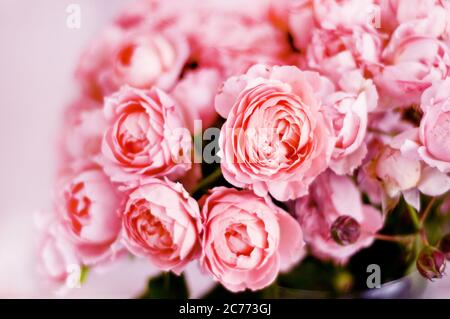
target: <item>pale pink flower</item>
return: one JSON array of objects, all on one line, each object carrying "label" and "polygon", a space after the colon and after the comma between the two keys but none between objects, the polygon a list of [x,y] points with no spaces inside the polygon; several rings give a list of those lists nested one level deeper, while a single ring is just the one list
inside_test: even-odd
[{"label": "pale pink flower", "polygon": [[228,79],[216,98],[216,109],[220,115],[227,118],[220,134],[221,166],[224,177],[235,186],[253,189],[257,195],[264,196],[269,193],[278,200],[294,199],[306,194],[310,183],[327,168],[335,142],[331,126],[322,112],[322,97],[333,91],[333,85],[326,79],[313,72],[304,72],[293,66],[269,67],[262,65],[255,65],[246,74]]},{"label": "pale pink flower", "polygon": [[308,68],[318,71],[322,74],[327,76],[336,84],[343,75],[354,70],[358,70],[363,74],[375,72],[380,62],[380,58],[382,47],[382,38],[375,28],[368,26],[360,26],[356,25],[349,28],[329,29],[318,29],[312,32],[311,42],[306,49],[306,61]]},{"label": "pale pink flower", "polygon": [[192,35],[192,51],[193,59],[197,61],[201,67],[211,67],[219,69],[225,77],[243,73],[251,66],[257,63],[275,65],[288,61],[292,52],[289,44],[287,35],[274,27],[265,19],[256,19],[244,15],[232,13],[229,14],[225,13],[208,14],[200,18],[201,24],[208,32],[199,33],[195,23]]},{"label": "pale pink flower", "polygon": [[450,86],[450,78],[447,78],[443,81],[437,83],[424,92],[421,101],[421,108],[425,112],[420,124],[420,134],[419,132],[420,141],[423,146],[419,147],[418,151],[422,159],[429,165],[436,168],[445,173],[450,172]]},{"label": "pale pink flower", "polygon": [[128,85],[143,89],[149,89],[154,85],[169,91],[175,84],[178,79],[189,56],[189,46],[187,40],[180,32],[172,30],[156,30],[145,24],[133,28],[125,29],[116,25],[109,26],[97,40],[83,54],[77,69],[76,75],[85,91],[91,96],[99,100],[104,96],[112,93],[124,85]]},{"label": "pale pink flower", "polygon": [[197,133],[199,132],[194,132],[194,120],[201,120],[203,129],[212,126],[217,119],[218,115],[214,107],[214,98],[222,82],[222,76],[216,69],[210,68],[201,68],[188,73],[178,83],[173,90],[172,95],[182,107],[183,112],[184,112],[187,124],[191,132]]},{"label": "pale pink flower", "polygon": [[83,264],[90,265],[116,257],[115,243],[120,230],[120,221],[119,210],[123,196],[111,183],[106,175],[100,170],[89,170],[66,180],[55,205],[59,220],[68,238],[75,246],[76,252]]},{"label": "pale pink flower", "polygon": [[372,178],[380,182],[379,186],[386,196],[384,205],[389,205],[388,202],[392,201],[391,205],[396,204],[401,194],[408,203],[420,211],[420,193],[430,196],[438,196],[443,194],[450,189],[450,177],[435,168],[429,166],[422,162],[416,151],[413,150],[413,140],[417,140],[417,129],[406,131],[392,139],[388,144],[382,147],[369,167],[372,166]]},{"label": "pale pink flower", "polygon": [[428,165],[435,168],[444,173],[450,172],[450,149],[448,139],[450,135],[450,77],[444,80],[436,83],[424,92],[421,99],[421,108],[424,113],[418,129],[413,129],[404,134],[401,147],[403,153],[411,157],[423,160]]},{"label": "pale pink flower", "polygon": [[168,180],[150,179],[143,185],[138,187],[129,194],[123,213],[123,237],[126,247],[134,254],[147,258],[155,265],[165,271],[171,270],[179,275],[188,263],[200,254],[200,242],[199,235],[201,231],[201,225],[199,208],[197,203],[187,192],[180,183],[173,183]]},{"label": "pale pink flower", "polygon": [[152,177],[169,176],[175,178],[181,177],[191,166],[191,136],[185,125],[182,115],[175,101],[160,89],[156,88],[146,91],[125,86],[119,91],[105,99],[104,112],[109,124],[103,139],[102,152],[103,156],[99,157],[98,161],[113,181],[130,184]]},{"label": "pale pink flower", "polygon": [[446,1],[436,0],[377,0],[380,4],[380,11],[381,15],[380,19],[382,30],[392,33],[400,25],[404,23],[411,22],[415,24],[419,27],[426,27],[428,35],[436,37],[442,35],[450,22],[447,17],[449,5]]},{"label": "pale pink flower", "polygon": [[103,113],[101,104],[86,98],[80,98],[67,109],[64,115],[63,127],[59,136],[58,141],[60,160],[60,174],[75,174],[87,169],[98,167],[94,160],[101,152],[101,147],[103,135],[107,127],[107,123]]},{"label": "pale pink flower", "polygon": [[385,65],[381,71],[374,79],[382,99],[382,105],[386,108],[390,108],[408,106],[412,104],[419,104],[422,93],[434,83],[446,78],[448,76],[450,68],[450,59],[448,47],[441,41],[425,33],[418,32],[412,24],[402,24],[393,34],[388,45],[384,51],[382,57]]},{"label": "pale pink flower", "polygon": [[[370,246],[374,240],[374,236],[382,227],[384,222],[381,213],[371,206],[363,204],[361,200],[361,194],[349,177],[343,176],[337,176],[330,172],[326,172],[316,179],[314,183],[311,187],[309,195],[296,201],[295,209],[297,217],[304,232],[305,241],[311,248],[313,254],[317,257],[323,260],[331,260],[338,264],[345,264],[349,261],[350,257],[363,248]],[[359,231],[355,235],[352,242],[341,244],[337,243],[332,236],[332,226],[339,218],[344,216],[349,217],[359,225]]]},{"label": "pale pink flower", "polygon": [[368,122],[368,112],[376,109],[378,99],[378,95],[375,87],[371,80],[365,80],[357,70],[343,75],[340,86],[347,89],[344,91],[339,91],[332,94],[327,97],[326,101],[328,117],[332,120],[335,133],[337,139],[330,164],[330,168],[337,174],[351,174],[356,168],[360,166],[367,152],[365,139]]},{"label": "pale pink flower", "polygon": [[38,254],[38,270],[42,275],[51,280],[60,283],[64,282],[70,274],[71,267],[81,267],[81,262],[77,255],[74,245],[68,239],[61,230],[59,225],[56,222],[51,224],[45,225],[46,229],[42,229],[41,237],[39,242],[37,254]]},{"label": "pale pink flower", "polygon": [[203,252],[200,261],[205,270],[228,289],[234,292],[241,291],[246,289],[259,290],[271,284],[277,276],[280,270],[284,271],[288,270],[304,256],[302,231],[298,223],[286,212],[271,203],[269,199],[256,196],[253,192],[246,190],[240,191],[231,188],[217,187],[212,190],[201,200],[204,231],[202,239]]},{"label": "pale pink flower", "polygon": [[357,28],[361,26],[366,27],[374,25],[374,20],[378,11],[378,7],[373,0],[346,0],[342,1],[330,0],[292,0],[289,9],[288,18],[289,30],[293,37],[296,47],[303,50],[309,46],[313,33],[316,29],[333,30],[342,28],[347,29]]}]

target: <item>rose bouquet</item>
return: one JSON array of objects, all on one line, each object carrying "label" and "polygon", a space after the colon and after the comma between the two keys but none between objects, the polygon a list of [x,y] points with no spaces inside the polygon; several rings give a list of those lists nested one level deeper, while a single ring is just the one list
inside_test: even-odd
[{"label": "rose bouquet", "polygon": [[[416,268],[427,279],[441,278],[450,252],[450,235],[446,235],[450,221],[450,75],[450,2],[442,0],[306,0],[246,1],[142,0],[126,7],[81,55],[75,74],[79,88],[76,99],[65,111],[57,149],[59,162],[53,210],[39,217],[42,234],[39,245],[40,268],[48,277],[64,286],[74,264],[81,270],[76,280],[82,283],[90,271],[124,258],[145,258],[151,266],[161,270],[162,276],[151,279],[145,296],[183,296],[183,272],[191,263],[219,285],[209,294],[215,296],[246,291],[251,296],[279,296],[280,289],[319,290],[340,294],[367,289],[367,266],[381,269],[379,284],[402,278]],[[164,293],[159,282],[167,279],[173,286]]]}]

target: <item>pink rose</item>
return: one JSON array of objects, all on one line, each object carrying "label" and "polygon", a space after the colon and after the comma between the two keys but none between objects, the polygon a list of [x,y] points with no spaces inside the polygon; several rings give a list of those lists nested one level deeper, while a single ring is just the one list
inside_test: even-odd
[{"label": "pink rose", "polygon": [[370,26],[360,26],[356,25],[349,28],[331,29],[317,29],[312,34],[311,42],[306,49],[306,59],[308,67],[319,72],[324,75],[328,76],[334,83],[338,82],[342,75],[354,70],[359,70],[361,74],[370,73],[379,63],[381,52],[382,40],[376,29]]},{"label": "pink rose", "polygon": [[101,38],[94,43],[82,56],[76,74],[84,88],[94,98],[101,100],[102,96],[109,95],[125,84],[142,89],[149,89],[154,85],[166,90],[171,89],[176,83],[189,56],[189,46],[184,36],[172,30],[154,30],[147,25],[126,29],[113,25],[105,30]]},{"label": "pink rose", "polygon": [[71,267],[80,267],[81,262],[78,257],[74,246],[67,238],[60,229],[59,225],[55,223],[46,225],[46,229],[42,229],[42,236],[39,243],[38,252],[39,261],[38,268],[40,273],[49,279],[60,283],[66,280],[70,273]]},{"label": "pink rose", "polygon": [[412,22],[420,26],[426,25],[428,29],[428,34],[437,37],[443,34],[448,23],[446,16],[446,10],[448,10],[448,5],[445,1],[435,0],[378,0],[380,3],[380,10],[381,16],[380,20],[382,29],[390,33],[391,33],[400,25],[408,22]]},{"label": "pink rose", "polygon": [[420,124],[420,134],[419,134],[421,145],[418,150],[421,157],[428,165],[438,168],[442,172],[446,173],[450,172],[450,83],[450,78],[447,78],[443,81],[437,83],[425,91],[421,100],[421,107],[425,113]]},{"label": "pink rose", "polygon": [[399,139],[397,148],[401,150],[404,155],[417,160],[422,160],[428,165],[437,169],[443,173],[450,173],[450,150],[448,140],[450,133],[450,96],[449,92],[450,86],[450,78],[446,78],[444,81],[437,82],[423,93],[421,100],[421,108],[424,113],[421,120],[419,128],[415,128],[405,132]]},{"label": "pink rose", "polygon": [[330,125],[322,113],[321,97],[333,91],[333,85],[324,78],[313,72],[304,72],[293,66],[271,67],[256,64],[246,74],[228,79],[216,98],[216,109],[220,115],[227,119],[222,128],[219,142],[221,151],[221,166],[224,177],[235,186],[253,189],[258,196],[265,196],[268,192],[277,199],[283,201],[297,198],[306,194],[310,183],[327,168],[335,141]]},{"label": "pink rose", "polygon": [[392,36],[390,41],[383,53],[382,57],[385,65],[382,71],[374,79],[380,94],[383,98],[383,106],[392,108],[399,106],[408,106],[419,103],[422,93],[435,82],[446,78],[449,73],[450,67],[450,61],[449,50],[444,43],[428,35],[417,32],[412,24],[404,24],[397,29]]},{"label": "pink rose", "polygon": [[[195,32],[194,41],[197,54],[200,65],[210,66],[219,68],[226,77],[246,72],[248,68],[257,63],[268,64],[280,64],[289,59],[291,51],[285,34],[276,29],[265,20],[256,20],[243,16],[239,16],[235,14],[228,15],[209,16],[204,27],[210,31],[203,33]],[[244,38],[241,36],[245,34]]]},{"label": "pink rose", "polygon": [[280,269],[283,271],[287,270],[301,259],[304,254],[302,232],[298,223],[287,213],[270,202],[269,198],[260,198],[250,191],[245,190],[241,191],[234,189],[222,187],[218,187],[211,190],[210,195],[201,199],[204,230],[202,241],[203,251],[200,261],[205,270],[212,274],[217,281],[233,292],[241,291],[247,289],[258,290],[270,285],[277,276]]},{"label": "pink rose", "polygon": [[420,161],[403,156],[400,151],[387,146],[382,151],[377,161],[376,169],[376,173],[378,177],[383,183],[384,188],[390,198],[391,197],[398,196],[401,191],[416,187],[420,179],[421,167]]},{"label": "pink rose", "polygon": [[[258,63],[281,64],[285,58],[292,53],[289,44],[287,34],[276,28],[268,20],[268,13],[270,0],[246,0],[244,7],[239,0],[217,1],[208,1],[188,0],[178,1],[168,0],[158,2],[153,10],[155,29],[162,29],[169,28],[181,31],[189,41],[190,47],[190,57],[189,62],[193,62],[201,68],[213,68],[217,70],[225,77],[245,72],[251,65]],[[199,25],[209,32],[199,32]]]},{"label": "pink rose", "polygon": [[61,167],[61,174],[75,174],[84,170],[98,167],[94,160],[101,152],[102,137],[107,126],[106,120],[101,109],[102,105],[85,98],[81,98],[69,107],[64,117],[64,125],[58,144],[60,149]]},{"label": "pink rose", "polygon": [[200,249],[199,235],[201,231],[201,225],[199,208],[197,203],[186,191],[180,183],[173,183],[168,180],[150,179],[146,184],[134,190],[128,197],[123,214],[123,237],[125,244],[131,252],[139,256],[147,257],[155,265],[165,271],[171,270],[179,275],[188,263],[199,255]]},{"label": "pink rose", "polygon": [[288,22],[290,33],[292,34],[296,47],[303,50],[309,46],[314,30],[318,29],[333,30],[341,28],[352,28],[360,26],[369,26],[374,24],[375,15],[378,10],[378,6],[374,4],[374,0],[346,0],[342,1],[330,0],[292,0],[289,10]]},{"label": "pink rose", "polygon": [[140,90],[125,86],[120,91],[105,99],[104,112],[110,124],[103,138],[102,155],[99,160],[105,171],[113,181],[122,182],[129,184],[151,177],[169,176],[175,178],[185,173],[191,166],[191,137],[178,108],[172,98],[162,91],[156,88],[146,91]]},{"label": "pink rose", "polygon": [[[391,206],[397,203],[398,197],[402,194],[407,203],[420,210],[420,193],[430,196],[438,196],[444,193],[450,189],[450,177],[436,169],[427,165],[421,161],[414,146],[414,140],[417,140],[417,129],[411,129],[398,135],[381,148],[372,163],[373,176],[371,178],[379,182],[383,192],[387,195],[384,206],[391,200]],[[390,208],[389,204],[386,208]]]},{"label": "pink rose", "polygon": [[[323,260],[331,260],[339,264],[346,264],[351,256],[363,248],[370,246],[374,240],[374,235],[383,227],[383,219],[381,213],[371,206],[362,204],[361,195],[351,179],[345,176],[338,176],[328,172],[319,176],[311,187],[309,196],[296,200],[295,211],[304,233],[305,242],[310,245],[313,254]],[[332,232],[337,225],[337,232],[345,232],[348,238],[338,238],[345,241],[338,243],[333,236]],[[350,221],[351,228],[346,229],[340,222]]]},{"label": "pink rose", "polygon": [[212,126],[218,117],[214,107],[214,98],[222,82],[222,77],[217,70],[210,68],[203,68],[187,73],[185,77],[178,82],[171,95],[177,100],[179,104],[183,106],[182,108],[186,116],[188,127],[192,133],[194,130],[193,126],[195,120],[202,120],[202,127],[205,128]]},{"label": "pink rose", "polygon": [[88,170],[70,179],[64,186],[59,200],[56,205],[56,209],[59,214],[60,221],[69,238],[74,244],[78,255],[83,263],[87,265],[94,264],[107,258],[114,257],[116,252],[114,244],[120,230],[120,219],[119,212],[122,196],[112,184],[101,170]]},{"label": "pink rose", "polygon": [[[361,163],[367,152],[367,148],[364,140],[366,135],[368,120],[368,111],[376,109],[378,98],[376,89],[371,80],[365,80],[358,71],[345,74],[341,80],[341,87],[347,87],[347,91],[339,91],[330,95],[326,100],[328,116],[333,122],[333,127],[337,138],[334,150],[330,164],[330,168],[336,173],[340,175],[345,174],[351,174]],[[346,84],[351,84],[354,88]]]}]

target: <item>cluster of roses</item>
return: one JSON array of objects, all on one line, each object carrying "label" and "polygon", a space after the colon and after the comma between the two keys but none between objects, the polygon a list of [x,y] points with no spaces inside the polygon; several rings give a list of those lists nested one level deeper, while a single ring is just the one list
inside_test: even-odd
[{"label": "cluster of roses", "polygon": [[[435,0],[306,0],[248,1],[143,0],[126,9],[82,55],[76,73],[80,88],[79,98],[66,111],[60,141],[60,166],[54,212],[41,218],[45,230],[40,250],[43,268],[55,280],[65,280],[69,263],[94,267],[128,254],[145,257],[162,270],[180,274],[191,261],[198,259],[203,270],[232,291],[261,289],[273,282],[279,271],[287,270],[305,256],[306,246],[318,258],[344,264],[360,249],[370,245],[385,221],[379,206],[388,211],[402,195],[408,204],[420,211],[420,195],[437,196],[446,193],[450,187],[450,29],[450,2]],[[225,118],[219,140],[222,175],[230,185],[212,188],[197,202],[192,196],[202,178],[202,169],[192,161],[193,153],[194,120],[201,120],[204,129],[221,120]],[[362,193],[367,195],[368,201],[362,202]]]}]

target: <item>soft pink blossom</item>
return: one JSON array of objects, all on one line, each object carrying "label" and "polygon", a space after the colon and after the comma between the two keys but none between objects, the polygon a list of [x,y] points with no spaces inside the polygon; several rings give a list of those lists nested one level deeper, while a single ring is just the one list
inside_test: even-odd
[{"label": "soft pink blossom", "polygon": [[334,30],[342,28],[349,29],[361,27],[372,26],[377,21],[374,21],[375,15],[378,11],[378,7],[373,0],[346,0],[342,1],[330,0],[292,0],[289,9],[288,20],[289,30],[293,37],[295,45],[300,49],[306,49],[309,45],[315,29]]},{"label": "soft pink blossom", "polygon": [[55,206],[61,224],[70,241],[75,245],[77,254],[82,262],[87,265],[94,264],[107,259],[113,258],[117,252],[115,243],[120,230],[120,226],[121,222],[119,214],[120,207],[123,196],[111,183],[106,175],[100,170],[89,170],[68,179],[64,184]]},{"label": "soft pink blossom", "polygon": [[[339,264],[343,264],[347,263],[351,256],[360,250],[371,245],[374,240],[374,235],[383,227],[383,218],[380,212],[371,206],[362,204],[360,193],[350,178],[343,176],[337,176],[330,172],[327,172],[318,177],[312,186],[309,195],[296,201],[295,209],[297,217],[304,232],[305,241],[311,248],[313,254],[317,257],[323,260],[331,260]],[[355,242],[347,245],[340,245],[331,237],[331,228],[333,224],[340,216],[349,216],[359,223],[361,229],[360,234]]]},{"label": "soft pink blossom", "polygon": [[411,22],[415,24],[419,27],[427,26],[427,34],[437,37],[443,34],[450,21],[446,17],[449,6],[446,1],[436,0],[377,0],[380,4],[380,11],[381,15],[380,20],[382,29],[387,32],[391,33],[400,25],[404,23]]},{"label": "soft pink blossom", "polygon": [[429,166],[421,160],[416,151],[412,148],[413,140],[417,139],[417,129],[412,129],[396,136],[386,145],[382,146],[372,163],[368,163],[368,167],[372,167],[372,177],[370,177],[370,168],[369,174],[366,178],[371,178],[380,182],[381,191],[388,197],[383,200],[393,201],[392,204],[396,203],[401,194],[407,202],[418,210],[420,210],[420,193],[430,196],[438,196],[443,194],[450,189],[450,177],[435,168]]},{"label": "soft pink blossom", "polygon": [[450,172],[450,86],[450,78],[447,78],[443,81],[437,83],[424,92],[421,101],[421,108],[425,112],[420,124],[420,131],[419,135],[421,144],[418,151],[422,159],[429,165],[436,168],[445,173]]},{"label": "soft pink blossom", "polygon": [[186,122],[192,133],[194,130],[194,120],[201,120],[204,129],[213,125],[218,118],[218,115],[214,107],[214,98],[222,82],[222,76],[216,69],[210,68],[201,68],[201,69],[190,72],[181,80],[177,84],[172,93],[173,97],[177,100],[179,104],[183,106],[182,109],[185,114]]},{"label": "soft pink blossom", "polygon": [[402,153],[418,160],[422,160],[428,165],[444,173],[450,172],[450,150],[448,140],[450,133],[450,79],[448,78],[443,81],[437,82],[423,93],[421,100],[421,108],[424,113],[420,123],[420,127],[412,129],[403,133],[399,142]]},{"label": "soft pink blossom", "polygon": [[193,56],[201,66],[218,68],[226,78],[227,77],[246,72],[248,68],[257,63],[268,64],[280,64],[289,60],[291,52],[287,35],[273,27],[267,20],[255,19],[244,15],[222,13],[215,15],[208,14],[200,19],[203,28],[209,32],[199,33],[196,25],[192,38]]},{"label": "soft pink blossom", "polygon": [[45,225],[46,229],[42,229],[41,237],[39,241],[37,255],[38,253],[38,269],[41,274],[51,280],[60,283],[64,282],[70,274],[70,267],[79,266],[81,262],[77,255],[74,245],[71,243],[61,230],[59,225],[56,222],[51,224]]},{"label": "soft pink blossom", "polygon": [[107,127],[107,123],[103,113],[101,104],[86,98],[80,98],[67,109],[64,115],[63,127],[59,136],[58,144],[60,152],[60,158],[61,174],[75,174],[87,169],[94,168],[98,166],[95,162],[95,158],[101,153],[101,147],[103,135]]},{"label": "soft pink blossom", "polygon": [[311,40],[306,50],[306,63],[309,68],[318,71],[322,74],[327,76],[336,84],[343,75],[354,70],[358,70],[363,74],[374,72],[379,65],[382,46],[382,40],[381,36],[376,29],[370,26],[360,26],[356,25],[348,28],[330,29],[319,29],[312,31]]},{"label": "soft pink blossom", "polygon": [[107,28],[99,38],[85,51],[80,60],[76,73],[78,79],[86,92],[98,100],[102,100],[102,96],[109,95],[125,84],[138,88],[149,89],[155,85],[166,90],[171,89],[176,83],[189,56],[189,45],[184,35],[177,31],[172,30],[155,30],[150,26],[146,24],[127,29],[114,25]]},{"label": "soft pink blossom", "polygon": [[364,80],[358,71],[354,71],[343,76],[341,80],[341,87],[345,87],[348,90],[335,92],[327,97],[326,101],[328,117],[332,120],[335,133],[337,139],[330,164],[330,168],[337,174],[351,174],[356,168],[360,166],[367,152],[365,139],[368,122],[368,112],[373,110],[377,107],[378,95],[375,87],[371,80]]},{"label": "soft pink blossom", "polygon": [[233,185],[252,189],[261,197],[269,193],[278,200],[294,199],[306,194],[310,183],[327,168],[334,145],[334,138],[331,125],[324,116],[322,108],[322,97],[333,91],[333,85],[326,79],[313,72],[304,72],[293,66],[269,67],[262,65],[255,65],[246,74],[228,79],[216,98],[216,109],[220,115],[227,118],[220,134],[221,166],[224,177]]},{"label": "soft pink blossom", "polygon": [[197,203],[187,192],[180,183],[173,183],[168,180],[152,179],[130,193],[123,212],[123,237],[126,247],[133,253],[139,256],[146,257],[155,265],[165,271],[171,270],[179,275],[188,263],[199,255],[200,249],[200,242],[199,235],[201,231],[201,225],[199,208]]},{"label": "soft pink blossom", "polygon": [[420,32],[411,24],[402,24],[393,34],[388,45],[382,55],[384,66],[380,73],[374,79],[379,91],[381,97],[383,97],[382,103],[384,108],[390,108],[406,106],[413,104],[419,104],[422,93],[434,83],[446,78],[448,76],[450,68],[450,52],[447,46],[441,41],[425,33]]},{"label": "soft pink blossom", "polygon": [[152,88],[149,92],[125,86],[121,90],[105,99],[104,112],[109,124],[103,139],[102,150],[103,155],[98,160],[112,180],[129,184],[151,177],[169,176],[175,178],[182,176],[191,166],[191,137],[177,104],[171,97],[158,88]]},{"label": "soft pink blossom", "polygon": [[211,190],[209,195],[202,199],[202,214],[204,229],[202,241],[203,250],[201,258],[201,265],[218,281],[228,289],[234,292],[241,291],[246,289],[259,290],[271,284],[278,275],[279,270],[286,271],[301,259],[304,254],[302,231],[298,223],[286,212],[271,203],[269,199],[256,196],[253,192],[247,190],[239,191],[231,188],[219,187]]}]

